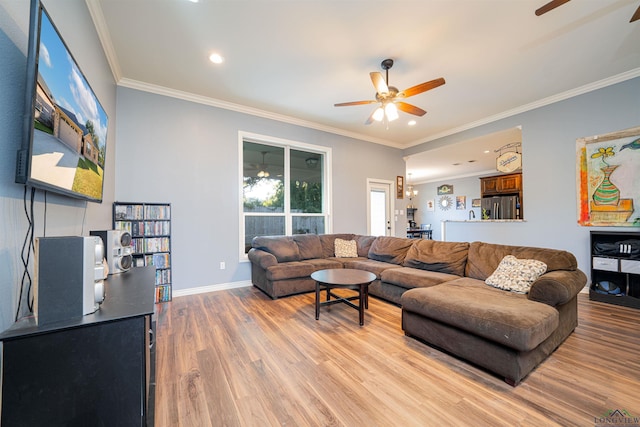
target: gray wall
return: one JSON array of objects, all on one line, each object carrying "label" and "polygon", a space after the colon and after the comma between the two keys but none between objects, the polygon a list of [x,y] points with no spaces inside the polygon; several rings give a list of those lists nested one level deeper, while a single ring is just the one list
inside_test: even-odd
[{"label": "gray wall", "polygon": [[421,152],[429,145],[438,146],[453,142],[459,142],[520,125],[522,129],[524,222],[503,224],[451,223],[447,225],[447,241],[467,241],[479,240],[507,244],[520,244],[564,249],[576,254],[581,269],[588,273],[590,268],[589,245],[589,230],[594,229],[604,229],[614,231],[638,231],[623,227],[610,227],[604,228],[582,227],[577,224],[576,149],[576,139],[626,129],[640,125],[640,77],[559,102],[405,150],[405,155]]},{"label": "gray wall", "polygon": [[[132,89],[119,87],[117,109],[118,113],[116,197],[119,201],[168,202],[172,204],[172,243],[173,285],[176,290],[250,280],[249,262],[240,262],[239,233],[239,131],[247,132],[332,148],[333,172],[333,232],[367,233],[366,179],[373,178],[395,181],[395,176],[405,174],[401,150],[382,146],[276,121]],[[407,219],[399,216],[395,234],[403,236]],[[396,209],[404,209],[405,200],[397,200]],[[225,261],[226,270],[219,270],[220,261]]]},{"label": "gray wall", "polygon": [[[333,147],[333,232],[366,233],[366,178],[393,180],[404,171],[403,156],[424,150],[427,144],[402,151],[279,122],[124,88],[117,90],[85,4],[83,0],[48,0],[46,6],[110,118],[104,203],[97,204],[49,195],[47,209],[47,235],[86,235],[91,230],[111,227],[111,201],[165,201],[173,204],[174,283],[176,289],[181,289],[249,280],[249,265],[238,261],[239,245],[238,130]],[[582,269],[589,270],[588,228],[578,226],[576,220],[575,144],[577,138],[629,128],[640,124],[640,78],[616,85],[430,142],[429,146],[458,142],[519,125],[523,131],[525,224],[458,224],[447,231],[449,240],[483,240],[500,243],[533,245],[566,249],[576,254]],[[0,229],[0,330],[9,326],[13,318],[22,271],[20,253],[27,226],[22,203],[22,186],[14,184],[15,154],[21,139],[20,118],[23,110],[28,18],[28,1],[0,0],[0,193],[1,224]],[[36,236],[43,235],[44,198],[39,192],[35,208]],[[406,219],[400,216],[396,225],[396,235],[403,235]],[[227,269],[223,271],[217,269],[219,261],[226,261]],[[404,209],[405,200],[396,203],[396,209]]]},{"label": "gray wall", "polygon": [[[417,215],[417,224],[426,223],[431,225],[433,240],[441,240],[441,221],[445,220],[452,221],[450,220],[460,221],[469,219],[469,211],[473,210],[477,220],[481,219],[480,208],[471,208],[473,198],[480,198],[480,182],[479,177],[465,177],[467,178],[453,179],[440,182],[428,183],[417,185],[416,188],[419,192],[415,204],[418,208]],[[453,206],[448,210],[441,210],[438,206],[437,202],[441,196],[437,196],[437,187],[444,184],[452,185],[454,189],[453,194],[449,195],[453,202]],[[466,204],[465,209],[460,210],[456,208],[456,196],[466,196]],[[433,200],[435,204],[434,211],[427,211],[427,200]]]},{"label": "gray wall", "polygon": [[[23,269],[20,257],[22,244],[28,227],[23,205],[23,186],[14,183],[16,152],[20,145],[22,137],[21,123],[25,96],[27,38],[29,14],[29,2],[25,0],[0,0],[0,217],[0,330],[4,330],[13,323]],[[114,158],[116,117],[115,113],[116,93],[115,83],[84,1],[80,0],[47,0],[46,5],[47,9],[108,115],[110,119],[108,134],[108,150],[106,154],[105,187],[103,204],[90,203],[51,194],[47,196],[46,236],[69,235],[87,235],[91,229],[105,229],[111,225],[111,205],[114,195]],[[35,236],[42,236],[44,231],[44,213],[43,192],[38,192],[35,207]]]}]

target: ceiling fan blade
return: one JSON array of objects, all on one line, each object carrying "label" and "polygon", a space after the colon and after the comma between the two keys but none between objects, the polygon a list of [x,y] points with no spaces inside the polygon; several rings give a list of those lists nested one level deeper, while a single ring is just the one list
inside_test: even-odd
[{"label": "ceiling fan blade", "polygon": [[387,84],[384,79],[384,78],[380,72],[371,72],[370,75],[372,81],[374,86],[375,87],[378,94],[384,93],[388,93],[389,91]]},{"label": "ceiling fan blade", "polygon": [[636,20],[640,19],[640,5],[636,10],[630,21],[630,23],[636,21]]},{"label": "ceiling fan blade", "polygon": [[552,0],[535,11],[535,16],[539,16],[552,10],[566,3],[571,0]]},{"label": "ceiling fan blade", "polygon": [[412,114],[418,116],[422,116],[426,114],[426,111],[420,108],[410,104],[403,102],[400,101],[395,103],[398,109],[406,113]]},{"label": "ceiling fan blade", "polygon": [[334,104],[335,107],[346,106],[365,105],[375,103],[379,101],[371,100],[367,100],[369,101],[359,101],[340,103]]},{"label": "ceiling fan blade", "polygon": [[422,83],[407,89],[397,95],[399,97],[407,98],[424,92],[435,88],[445,84],[445,78],[439,78],[434,80],[427,82]]},{"label": "ceiling fan blade", "polygon": [[373,117],[377,109],[374,109],[370,115],[365,122],[365,125],[369,125],[374,122],[374,118]]}]

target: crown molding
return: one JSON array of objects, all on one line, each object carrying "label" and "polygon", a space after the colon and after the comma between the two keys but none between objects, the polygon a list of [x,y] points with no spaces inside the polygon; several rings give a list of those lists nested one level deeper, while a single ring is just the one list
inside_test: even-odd
[{"label": "crown molding", "polygon": [[552,96],[491,116],[439,133],[428,138],[415,141],[405,146],[407,148],[429,142],[464,131],[532,110],[542,107],[577,96],[632,79],[640,76],[640,67],[620,74],[567,91]]},{"label": "crown molding", "polygon": [[98,0],[85,0],[86,4],[95,27],[113,76],[115,81],[118,82],[121,78],[122,74],[118,59],[112,41],[100,4]]},{"label": "crown molding", "polygon": [[374,143],[400,149],[406,148],[405,147],[384,139],[374,138],[358,133],[345,131],[345,130],[308,121],[289,116],[225,101],[217,99],[147,83],[131,79],[123,78],[117,81],[118,86],[129,88],[183,100],[242,113],[277,121],[339,135],[355,139]]}]

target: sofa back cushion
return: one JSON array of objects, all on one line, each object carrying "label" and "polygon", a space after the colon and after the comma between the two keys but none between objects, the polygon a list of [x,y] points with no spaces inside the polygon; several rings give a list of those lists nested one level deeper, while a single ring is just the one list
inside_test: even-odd
[{"label": "sofa back cushion", "polygon": [[299,250],[301,260],[323,258],[323,252],[322,245],[320,239],[318,235],[312,234],[299,234],[292,236],[294,241],[297,245]]},{"label": "sofa back cushion", "polygon": [[541,261],[547,265],[547,272],[559,270],[567,270],[572,271],[577,269],[577,261],[573,254],[563,250],[521,246],[514,246],[502,245],[480,242],[474,242],[470,244],[465,276],[485,281],[495,270],[506,255],[512,255],[519,259],[532,259]]},{"label": "sofa back cushion", "polygon": [[291,236],[255,236],[252,241],[252,247],[258,249],[268,252],[275,256],[278,262],[300,261],[300,254],[298,246]]},{"label": "sofa back cushion", "polygon": [[377,236],[371,236],[355,235],[353,239],[357,242],[357,251],[359,257],[367,257],[372,244],[375,240]]},{"label": "sofa back cushion", "polygon": [[410,247],[403,263],[404,266],[420,269],[464,276],[469,247],[469,242],[444,242],[425,239],[416,239],[414,244]]},{"label": "sofa back cushion", "polygon": [[410,239],[387,236],[379,236],[373,241],[368,254],[368,258],[374,260],[401,265],[404,260],[408,250],[413,245],[414,241]]},{"label": "sofa back cushion", "polygon": [[355,234],[348,234],[327,234],[318,236],[320,240],[322,248],[322,258],[327,258],[335,256],[335,239],[338,238],[345,240],[353,240]]}]

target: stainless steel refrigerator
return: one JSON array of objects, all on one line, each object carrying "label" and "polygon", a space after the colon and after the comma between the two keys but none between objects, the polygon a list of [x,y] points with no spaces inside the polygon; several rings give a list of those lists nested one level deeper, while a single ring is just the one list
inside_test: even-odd
[{"label": "stainless steel refrigerator", "polygon": [[486,197],[482,199],[482,205],[483,219],[485,212],[489,219],[519,219],[519,197],[514,195],[512,196],[500,196]]}]

